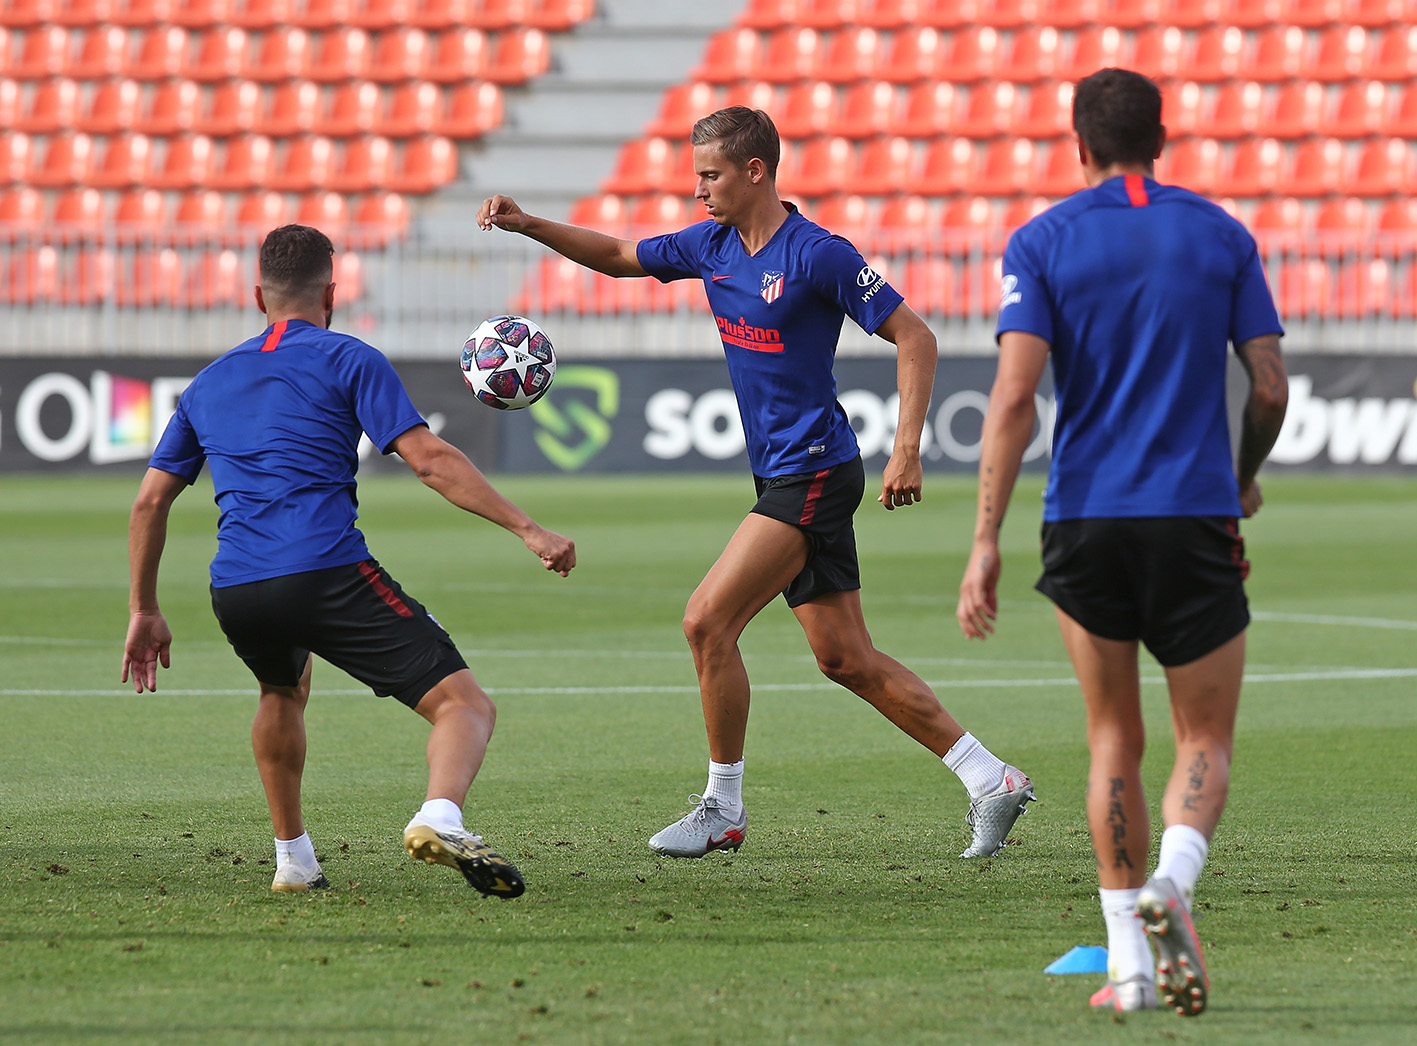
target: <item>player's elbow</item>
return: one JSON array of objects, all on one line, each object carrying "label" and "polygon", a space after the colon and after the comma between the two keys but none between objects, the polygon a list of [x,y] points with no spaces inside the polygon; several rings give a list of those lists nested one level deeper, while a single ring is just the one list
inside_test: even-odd
[{"label": "player's elbow", "polygon": [[1253,389],[1250,398],[1250,410],[1254,416],[1276,426],[1282,423],[1288,407],[1288,382],[1279,382],[1267,387]]}]

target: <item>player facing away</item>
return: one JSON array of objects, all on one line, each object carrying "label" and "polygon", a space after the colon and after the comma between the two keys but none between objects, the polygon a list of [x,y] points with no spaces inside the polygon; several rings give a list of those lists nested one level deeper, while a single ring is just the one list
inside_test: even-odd
[{"label": "player facing away", "polygon": [[864,699],[957,772],[969,792],[973,840],[961,857],[989,857],[997,852],[1034,791],[1028,776],[1001,761],[959,725],[919,677],[874,647],[863,617],[852,517],[864,494],[864,470],[853,430],[836,398],[833,361],[844,316],[897,345],[900,410],[897,436],[877,500],[889,510],[919,501],[922,479],[919,445],[938,355],[934,336],[893,287],[871,269],[851,244],[812,223],[778,197],[775,180],[781,142],[767,113],[734,106],[702,118],[692,129],[697,195],[709,219],[674,234],[632,241],[527,215],[509,197],[495,196],[482,204],[478,223],[524,234],[581,264],[618,278],[651,275],[661,280],[702,279],[717,324],[741,414],[759,499],[689,600],[683,624],[697,672],[710,752],[708,782],[692,813],[652,837],[650,847],[669,857],[693,857],[741,846],[748,825],[741,791],[750,684],[737,642],[747,624],[781,592],[795,613],[823,674]]},{"label": "player facing away", "polygon": [[[999,363],[983,431],[974,544],[960,588],[957,618],[966,637],[984,639],[997,617],[998,535],[1034,420],[1034,390],[1051,353],[1057,400],[1053,455],[1044,501],[1040,591],[1050,598],[1086,702],[1090,756],[1087,805],[1109,947],[1108,983],[1092,998],[1093,1005],[1125,1011],[1155,1008],[1157,982],[1176,1011],[1194,1016],[1207,1005],[1208,975],[1188,910],[1226,799],[1249,613],[1243,583],[1248,571],[1236,517],[1253,515],[1262,504],[1256,474],[1277,437],[1287,405],[1287,378],[1278,347],[1282,331],[1253,239],[1237,220],[1192,192],[1153,181],[1153,163],[1164,143],[1160,91],[1137,72],[1106,68],[1078,83],[1072,121],[1088,187],[1035,218],[1015,233],[1006,247],[998,327]],[[1139,771],[1145,742],[1139,690],[1138,643],[1163,665],[1169,690],[1176,760],[1161,806],[1165,823],[1156,870],[1146,877],[1151,830]],[[1231,342],[1250,379],[1236,464],[1232,464],[1225,396],[1227,344]]]},{"label": "player facing away", "polygon": [[172,635],[158,605],[157,581],[171,504],[208,463],[220,512],[217,553],[211,565],[211,599],[221,629],[258,681],[260,695],[251,740],[274,827],[277,867],[271,889],[290,893],[328,886],[302,819],[301,783],[306,751],[304,718],[315,652],[384,696],[393,696],[430,722],[427,799],[405,828],[404,843],[412,858],[456,867],[485,896],[516,897],[525,889],[518,870],[464,828],[462,807],[493,730],[495,710],[441,625],[372,558],[356,523],[357,446],[363,431],[383,453],[397,452],[423,482],[457,506],[516,533],[548,569],[565,576],[576,563],[573,542],[544,529],[498,493],[462,453],[429,431],[384,355],[352,336],[328,330],[333,308],[332,245],[323,232],[290,224],[268,234],[261,248],[255,298],[270,326],[205,367],[184,392],[152,458],[133,508],[130,523],[131,614],[121,675],[140,692],[156,689],[156,664],[169,665]]}]

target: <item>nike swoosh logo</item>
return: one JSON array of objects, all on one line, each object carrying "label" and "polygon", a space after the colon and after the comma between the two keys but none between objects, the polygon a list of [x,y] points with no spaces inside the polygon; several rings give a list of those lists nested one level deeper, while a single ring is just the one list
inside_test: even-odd
[{"label": "nike swoosh logo", "polygon": [[720,275],[714,274],[711,279],[714,283],[720,280],[732,278],[732,274]]},{"label": "nike swoosh logo", "polygon": [[730,829],[724,833],[723,837],[719,839],[715,839],[710,832],[707,844],[709,849],[720,847],[730,842],[742,842],[744,833],[739,830]]}]

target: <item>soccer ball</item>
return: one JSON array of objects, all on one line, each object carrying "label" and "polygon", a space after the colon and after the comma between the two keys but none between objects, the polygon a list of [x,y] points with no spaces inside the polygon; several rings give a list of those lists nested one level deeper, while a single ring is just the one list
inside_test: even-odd
[{"label": "soccer ball", "polygon": [[472,331],[465,343],[459,364],[464,381],[481,402],[499,410],[521,409],[534,403],[550,388],[556,369],[555,353],[551,341],[535,322],[521,316],[498,316],[487,319]]}]

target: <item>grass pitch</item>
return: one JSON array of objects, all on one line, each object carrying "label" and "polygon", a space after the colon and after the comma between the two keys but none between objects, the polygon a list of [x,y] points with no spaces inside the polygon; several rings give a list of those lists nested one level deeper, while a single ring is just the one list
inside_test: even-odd
[{"label": "grass pitch", "polygon": [[[469,802],[468,823],[519,864],[530,886],[519,901],[480,900],[452,870],[413,864],[400,850],[399,831],[423,795],[423,721],[320,664],[309,711],[306,817],[333,890],[312,896],[271,894],[271,834],[247,739],[255,689],[212,621],[205,587],[216,516],[205,484],[182,497],[174,513],[160,591],[177,640],[158,695],[138,697],[117,682],[126,611],[125,519],[135,480],[0,479],[0,708],[0,1037],[9,1042],[574,1043],[1411,1042],[1417,985],[1416,791],[1417,490],[1403,481],[1272,480],[1265,510],[1245,527],[1253,567],[1250,678],[1242,704],[1232,794],[1197,901],[1214,994],[1205,1016],[1091,1014],[1085,1003],[1101,977],[1045,977],[1043,966],[1076,944],[1105,944],[1081,802],[1086,762],[1082,709],[1047,603],[1035,594],[1038,485],[1021,488],[1006,533],[1001,630],[984,646],[960,638],[952,607],[974,512],[968,483],[931,479],[924,505],[888,514],[868,503],[858,517],[867,616],[878,644],[918,670],[968,728],[1035,778],[1040,797],[1000,858],[966,863],[965,795],[951,773],[857,700],[818,677],[795,622],[779,601],[750,627],[743,644],[756,689],[747,758],[748,841],[740,853],[681,863],[656,857],[644,844],[703,784],[706,754],[692,667],[678,628],[684,601],[751,502],[748,478],[506,479],[503,488],[547,524],[577,538],[581,565],[568,581],[547,575],[515,539],[445,505],[407,476],[362,485],[362,524],[377,557],[448,626],[500,708],[497,734]],[[1170,762],[1164,691],[1153,666],[1144,692],[1152,743],[1145,770],[1155,809]]]}]

